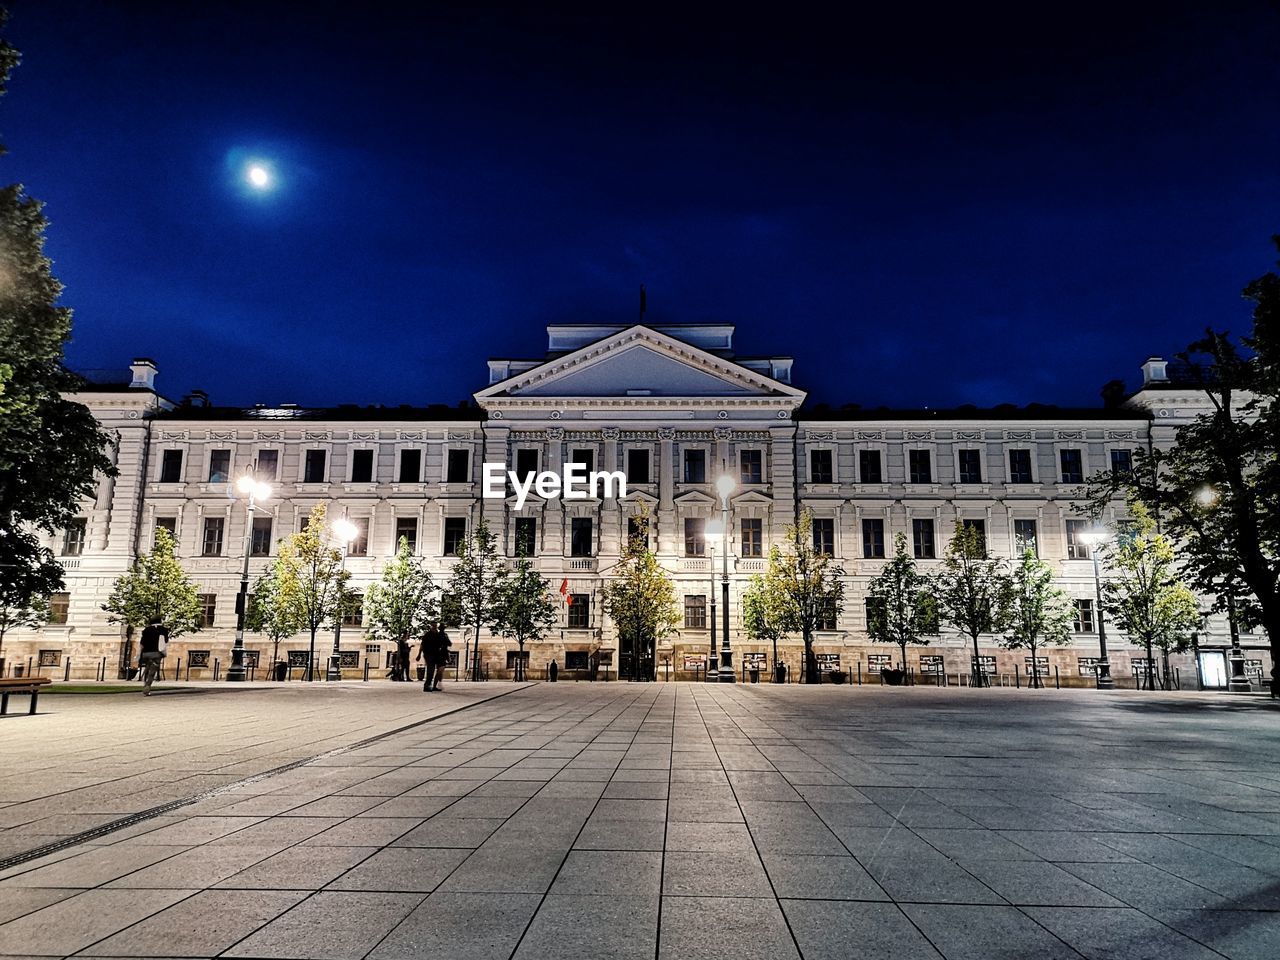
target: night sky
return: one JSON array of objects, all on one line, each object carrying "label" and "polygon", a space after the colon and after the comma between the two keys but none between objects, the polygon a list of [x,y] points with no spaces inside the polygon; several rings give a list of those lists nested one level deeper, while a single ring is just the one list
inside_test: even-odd
[{"label": "night sky", "polygon": [[[1147,355],[1177,351],[1209,324],[1245,330],[1248,312],[1238,290],[1275,261],[1269,235],[1280,231],[1280,17],[1275,5],[1160,4],[1143,13],[1119,4],[948,5],[836,16],[798,3],[698,13],[693,5],[599,4],[520,13],[480,4],[410,5],[245,2],[159,5],[13,0],[8,37],[25,55],[0,106],[0,181],[20,181],[48,206],[48,249],[76,316],[71,366],[123,369],[135,354],[155,357],[168,396],[203,387],[216,403],[455,403],[485,384],[487,356],[540,356],[547,322],[632,322],[644,282],[651,322],[734,321],[740,353],[795,355],[795,380],[817,401],[910,407],[1036,402],[1094,406],[1107,379],[1135,377]],[[277,189],[257,194],[245,182],[246,162],[269,164]]]}]

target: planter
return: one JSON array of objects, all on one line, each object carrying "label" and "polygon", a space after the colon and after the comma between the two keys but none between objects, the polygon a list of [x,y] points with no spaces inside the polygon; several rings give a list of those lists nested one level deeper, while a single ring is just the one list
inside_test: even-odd
[{"label": "planter", "polygon": [[753,668],[748,671],[749,681],[754,684],[759,682],[760,672],[758,668]]},{"label": "planter", "polygon": [[882,680],[889,685],[897,686],[903,684],[906,676],[905,671],[894,668],[886,668],[881,671]]},{"label": "planter", "polygon": [[780,662],[775,666],[774,673],[774,683],[785,683],[787,678],[787,666]]},{"label": "planter", "polygon": [[832,671],[829,675],[832,683],[837,685],[846,683],[848,676],[847,672],[843,671]]}]

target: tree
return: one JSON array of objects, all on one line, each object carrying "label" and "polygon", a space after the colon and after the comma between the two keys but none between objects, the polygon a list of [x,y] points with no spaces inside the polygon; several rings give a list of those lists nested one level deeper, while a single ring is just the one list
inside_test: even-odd
[{"label": "tree", "polygon": [[1173,545],[1169,538],[1155,531],[1154,523],[1143,506],[1136,502],[1130,505],[1132,520],[1106,552],[1110,575],[1105,582],[1103,593],[1105,609],[1118,627],[1146,649],[1146,671],[1143,688],[1154,689],[1154,647],[1161,650],[1164,681],[1167,687],[1169,679],[1168,654],[1187,650],[1202,621],[1195,593],[1177,575]]},{"label": "tree", "polygon": [[801,514],[797,524],[787,526],[784,547],[776,545],[771,549],[764,579],[768,590],[774,592],[784,610],[788,631],[798,630],[802,636],[804,647],[806,683],[818,683],[817,661],[812,648],[813,636],[823,622],[836,619],[842,610],[844,588],[832,557],[815,549],[812,537],[812,513],[806,509]]},{"label": "tree", "polygon": [[502,581],[497,590],[500,615],[495,623],[498,634],[516,641],[519,649],[514,679],[520,681],[525,679],[524,655],[525,643],[541,641],[549,629],[558,620],[558,605],[552,594],[549,583],[534,568],[533,562],[522,553],[517,557],[513,569]]},{"label": "tree", "polygon": [[[1144,504],[1159,531],[1178,544],[1181,567],[1201,593],[1214,596],[1213,610],[1222,611],[1231,603],[1243,621],[1262,624],[1271,642],[1272,696],[1280,696],[1280,512],[1275,508],[1280,496],[1280,352],[1280,275],[1271,271],[1244,287],[1244,298],[1253,305],[1251,335],[1235,340],[1229,333],[1211,330],[1177,356],[1179,384],[1203,393],[1211,409],[1178,429],[1171,450],[1134,451],[1132,471],[1113,471],[1093,477],[1090,492],[1094,513],[1099,513],[1120,494]],[[1280,235],[1272,240],[1280,248]]]},{"label": "tree", "polygon": [[787,598],[775,590],[771,589],[765,577],[756,574],[751,579],[742,597],[742,607],[743,627],[748,637],[753,640],[772,644],[772,661],[775,674],[780,663],[777,646],[779,640],[790,631],[790,608]]},{"label": "tree", "polygon": [[1042,687],[1037,658],[1037,649],[1043,645],[1068,643],[1074,617],[1071,602],[1065,593],[1055,585],[1052,569],[1029,549],[1023,552],[1010,577],[1008,619],[1005,628],[1007,632],[1000,644],[1007,649],[1028,649],[1031,657],[1030,686],[1036,688]]},{"label": "tree", "polygon": [[369,586],[364,598],[365,624],[369,634],[377,640],[394,643],[400,639],[420,637],[426,632],[428,625],[437,619],[438,604],[435,598],[436,588],[430,574],[423,566],[421,560],[413,556],[407,538],[401,537],[396,556],[384,566],[380,581]]},{"label": "tree", "polygon": [[272,666],[279,662],[278,653],[279,643],[300,631],[302,626],[296,609],[289,601],[282,587],[282,573],[279,557],[256,582],[246,612],[246,625],[249,630],[262,633],[273,643]]},{"label": "tree", "polygon": [[895,538],[895,552],[893,557],[870,583],[868,589],[868,633],[873,642],[898,645],[901,652],[903,671],[907,669],[907,644],[928,645],[930,641],[927,635],[937,622],[937,613],[927,577],[920,574],[913,559],[907,551],[906,537],[900,533]]},{"label": "tree", "polygon": [[43,597],[27,597],[24,591],[14,591],[10,593],[0,585],[0,661],[3,661],[3,641],[10,629],[33,628],[41,627],[48,619],[49,613],[48,600]]},{"label": "tree", "polygon": [[498,555],[495,535],[490,532],[486,519],[481,516],[472,534],[463,545],[450,579],[450,592],[456,596],[462,623],[474,626],[474,636],[467,641],[467,656],[470,661],[473,681],[480,680],[480,663],[479,638],[482,627],[495,625],[502,616],[498,600],[506,570],[503,558]]},{"label": "tree", "polygon": [[350,576],[343,567],[343,551],[329,545],[326,504],[321,503],[312,508],[306,528],[302,532],[293,534],[280,547],[277,563],[279,586],[283,602],[291,608],[301,628],[309,631],[310,643],[306,677],[308,681],[314,679],[316,634],[321,626],[343,616],[351,606],[352,596],[346,587]]},{"label": "tree", "polygon": [[957,521],[953,535],[947,548],[942,571],[934,577],[934,592],[938,600],[940,618],[970,638],[973,645],[972,686],[984,685],[978,642],[981,634],[998,632],[1005,628],[1009,613],[1012,584],[1002,560],[988,558],[983,536],[977,527]]},{"label": "tree", "polygon": [[[0,188],[0,361],[0,591],[19,607],[62,588],[64,570],[38,536],[41,531],[50,535],[69,525],[76,516],[81,499],[94,493],[97,476],[115,474],[105,452],[110,442],[86,406],[64,398],[82,383],[63,366],[64,349],[70,337],[71,311],[57,304],[63,288],[51,273],[51,262],[44,252],[45,219],[42,204],[26,195],[20,184]],[[0,95],[4,94],[10,72],[21,58],[12,46],[0,39]],[[0,28],[8,15],[0,9]]]},{"label": "tree", "polygon": [[643,679],[653,679],[654,650],[657,640],[677,628],[682,621],[676,600],[674,585],[649,548],[641,535],[629,537],[613,576],[603,587],[603,610],[615,624],[621,645],[633,650],[632,678],[639,678],[639,665],[647,659],[649,666]]},{"label": "tree", "polygon": [[122,622],[131,627],[143,627],[154,621],[161,623],[168,629],[170,639],[200,630],[202,625],[202,609],[196,587],[192,584],[175,555],[175,544],[168,530],[161,527],[156,529],[152,552],[137,559],[130,572],[118,578],[106,603],[101,608],[110,614],[110,622]]}]

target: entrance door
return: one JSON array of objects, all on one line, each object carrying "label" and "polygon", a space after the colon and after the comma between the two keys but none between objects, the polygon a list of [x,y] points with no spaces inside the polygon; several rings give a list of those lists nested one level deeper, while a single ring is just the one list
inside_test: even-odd
[{"label": "entrance door", "polygon": [[1226,658],[1225,653],[1221,651],[1203,651],[1199,651],[1199,665],[1203,685],[1207,688],[1226,688],[1228,681]]}]

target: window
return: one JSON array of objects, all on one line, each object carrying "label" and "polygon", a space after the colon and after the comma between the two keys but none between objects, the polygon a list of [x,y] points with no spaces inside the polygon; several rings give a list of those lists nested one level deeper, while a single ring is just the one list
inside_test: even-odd
[{"label": "window", "polygon": [[194,668],[207,668],[210,666],[211,654],[211,650],[188,650],[188,666]]},{"label": "window", "polygon": [[577,463],[582,465],[588,475],[594,470],[594,450],[590,449],[575,449],[572,453],[571,462]]},{"label": "window", "polygon": [[1078,449],[1064,449],[1060,451],[1061,473],[1061,479],[1063,483],[1083,483],[1082,451]]},{"label": "window", "polygon": [[565,670],[585,670],[589,669],[589,653],[586,651],[565,651]]},{"label": "window", "polygon": [[753,449],[740,451],[740,481],[744,484],[758,484],[763,482],[763,455],[761,450]]},{"label": "window", "polygon": [[1009,483],[1025,484],[1033,482],[1031,454],[1030,449],[1010,449],[1008,453],[1009,459]]},{"label": "window", "polygon": [[363,594],[356,593],[351,595],[350,603],[343,615],[342,624],[345,627],[361,627],[363,624]]},{"label": "window", "polygon": [[67,556],[80,556],[83,552],[85,540],[86,518],[75,518],[65,527],[62,548],[62,555]]},{"label": "window", "polygon": [[48,602],[48,623],[52,625],[65,625],[68,621],[70,594],[66,592],[58,592],[50,594]]},{"label": "window", "polygon": [[278,451],[273,449],[259,450],[254,467],[254,475],[260,480],[275,480],[278,472]]},{"label": "window", "polygon": [[882,616],[885,609],[885,600],[881,597],[867,597],[864,602],[864,615],[868,631]]},{"label": "window", "polygon": [[159,481],[163,483],[178,483],[182,481],[183,450],[177,449],[168,449],[163,451]]},{"label": "window", "polygon": [[515,521],[514,534],[514,548],[516,554],[531,557],[537,553],[537,519],[532,517],[516,517]]},{"label": "window", "polygon": [[266,517],[254,517],[251,538],[251,555],[257,557],[264,557],[269,555],[272,540],[273,518],[267,515]]},{"label": "window", "polygon": [[749,518],[741,520],[741,556],[745,558],[758,558],[763,556],[762,518]]},{"label": "window", "polygon": [[974,449],[960,449],[958,453],[959,475],[959,482],[966,484],[982,484],[981,451]]},{"label": "window", "polygon": [[400,460],[398,478],[399,483],[416,483],[421,481],[421,473],[422,451],[417,449],[405,449],[400,452]]},{"label": "window", "polygon": [[370,518],[366,517],[349,518],[356,531],[355,535],[348,544],[347,551],[349,556],[363,557],[368,555],[369,534]]},{"label": "window", "polygon": [[860,450],[859,455],[859,474],[860,482],[868,484],[883,483],[880,450]]},{"label": "window", "polygon": [[42,649],[38,651],[38,665],[42,667],[55,667],[61,664],[61,649]]},{"label": "window", "polygon": [[833,631],[837,629],[837,612],[834,600],[829,599],[823,602],[815,625],[817,630],[826,631]]},{"label": "window", "polygon": [[1132,472],[1132,452],[1127,449],[1115,449],[1110,452],[1111,468],[1114,472],[1127,474]]},{"label": "window", "polygon": [[1092,599],[1076,599],[1075,604],[1074,632],[1079,633],[1096,633],[1094,621],[1094,603]]},{"label": "window", "polygon": [[1014,519],[1014,545],[1016,550],[1020,555],[1030,549],[1034,556],[1039,556],[1038,546],[1037,523],[1035,519]]},{"label": "window", "polygon": [[706,629],[708,624],[707,615],[707,599],[705,595],[686,595],[684,599],[684,626],[688,629]]},{"label": "window", "polygon": [[373,449],[361,448],[352,451],[351,483],[373,483],[374,453]]},{"label": "window", "polygon": [[593,555],[593,518],[576,517],[571,519],[571,557],[589,557]]},{"label": "window", "polygon": [[448,451],[447,464],[446,483],[470,483],[470,451],[463,449],[453,449]]},{"label": "window", "polygon": [[567,627],[571,629],[588,629],[590,625],[590,598],[589,594],[575,593],[569,595],[569,603],[567,617]]},{"label": "window", "polygon": [[417,518],[411,517],[396,517],[394,547],[397,553],[401,540],[407,540],[410,553],[416,553],[416,547],[418,523]]},{"label": "window", "polygon": [[156,517],[154,524],[156,529],[163,528],[169,533],[170,537],[176,541],[176,534],[177,516],[166,516],[164,517]]},{"label": "window", "polygon": [[203,593],[198,595],[198,599],[200,607],[200,623],[202,628],[209,628],[214,626],[215,622],[217,606],[217,595],[213,593]]},{"label": "window", "polygon": [[627,535],[629,541],[639,538],[645,549],[649,549],[649,534],[650,522],[647,517],[637,516],[628,517],[628,530]]},{"label": "window", "polygon": [[201,556],[222,556],[222,551],[225,519],[220,517],[213,517],[204,519]]},{"label": "window", "polygon": [[230,478],[231,451],[226,449],[215,449],[210,451],[208,481],[212,483],[227,482]]},{"label": "window", "polygon": [[909,450],[908,455],[909,464],[908,477],[908,482],[915,484],[926,484],[932,482],[930,450]]},{"label": "window", "polygon": [[925,559],[936,559],[936,553],[934,529],[934,523],[932,519],[919,518],[912,520],[913,553],[916,558]]},{"label": "window", "polygon": [[520,449],[516,451],[515,470],[517,477],[523,482],[527,482],[530,475],[534,475],[538,472],[539,456],[538,451],[534,449]]},{"label": "window", "polygon": [[1088,560],[1092,558],[1089,546],[1084,537],[1089,527],[1088,521],[1068,519],[1066,525],[1067,559]]},{"label": "window", "polygon": [[465,517],[448,517],[444,519],[443,534],[443,554],[447,556],[461,555],[466,544],[467,530],[467,522]]},{"label": "window", "polygon": [[706,452],[702,450],[684,450],[684,483],[706,483]]},{"label": "window", "polygon": [[985,520],[979,519],[961,519],[962,528],[966,530],[975,530],[978,549],[980,557],[987,557],[987,549]]},{"label": "window", "polygon": [[705,531],[706,521],[702,518],[685,518],[684,522],[685,542],[685,556],[692,557],[706,556],[706,544]]},{"label": "window", "polygon": [[812,522],[813,549],[816,553],[830,556],[834,556],[834,518],[815,518]]},{"label": "window", "polygon": [[810,482],[815,483],[834,483],[832,450],[826,449],[816,449],[810,451]]},{"label": "window", "polygon": [[314,449],[305,451],[304,472],[303,483],[326,483],[326,471],[327,451],[319,449]]},{"label": "window", "polygon": [[645,449],[628,449],[627,454],[627,472],[628,482],[634,484],[646,484],[650,482],[650,466],[649,451]]},{"label": "window", "polygon": [[514,670],[518,661],[527,669],[530,657],[530,651],[525,650],[523,651],[506,651],[506,664],[508,670]]},{"label": "window", "polygon": [[885,554],[884,531],[884,520],[877,518],[863,518],[862,523],[863,554],[864,558],[883,558]]}]

